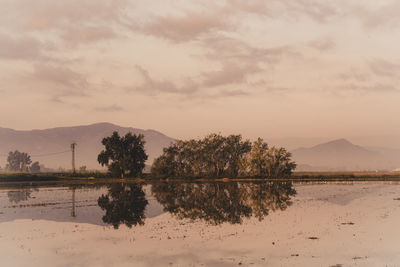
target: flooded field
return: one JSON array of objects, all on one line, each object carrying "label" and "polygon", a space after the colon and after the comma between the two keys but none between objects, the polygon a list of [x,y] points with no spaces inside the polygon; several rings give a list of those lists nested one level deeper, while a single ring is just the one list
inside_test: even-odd
[{"label": "flooded field", "polygon": [[400,231],[398,225],[400,221],[400,183],[379,182],[329,183],[252,182],[200,183],[159,183],[149,184],[125,183],[33,187],[25,186],[0,189],[0,255],[5,266],[239,266],[400,266]]}]

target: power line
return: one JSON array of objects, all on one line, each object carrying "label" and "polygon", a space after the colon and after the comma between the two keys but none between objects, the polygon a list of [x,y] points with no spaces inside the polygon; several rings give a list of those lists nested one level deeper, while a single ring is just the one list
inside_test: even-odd
[{"label": "power line", "polygon": [[45,154],[33,155],[29,155],[32,157],[41,157],[55,155],[62,154],[70,152],[70,150],[66,150],[66,151],[57,152]]},{"label": "power line", "polygon": [[[72,150],[65,150],[67,151],[56,152],[44,154],[30,155],[28,153],[29,156],[34,157],[42,157],[56,155],[61,154],[68,153]],[[7,154],[0,154],[0,156],[8,157],[7,156],[9,155]]]}]

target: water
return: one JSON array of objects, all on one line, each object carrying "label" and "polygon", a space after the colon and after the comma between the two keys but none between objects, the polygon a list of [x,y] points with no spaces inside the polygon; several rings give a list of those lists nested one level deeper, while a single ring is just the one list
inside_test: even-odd
[{"label": "water", "polygon": [[180,219],[200,220],[215,225],[227,222],[234,224],[240,224],[245,219],[255,217],[261,221],[272,211],[286,209],[291,205],[296,193],[291,183],[271,182],[246,183],[229,182],[227,183],[156,183],[152,184],[118,183],[95,185],[59,187],[32,187],[5,189],[0,191],[0,222],[12,221],[18,219],[24,219],[87,223],[99,225],[110,225],[117,229],[122,224],[130,227],[144,224],[147,218],[152,218],[167,212]]},{"label": "water", "polygon": [[260,182],[217,182],[181,183],[175,182],[90,184],[86,185],[60,185],[7,187],[0,188],[0,266],[185,266],[400,266],[400,255],[398,223],[400,219],[400,183],[380,182],[296,183],[284,182]]}]

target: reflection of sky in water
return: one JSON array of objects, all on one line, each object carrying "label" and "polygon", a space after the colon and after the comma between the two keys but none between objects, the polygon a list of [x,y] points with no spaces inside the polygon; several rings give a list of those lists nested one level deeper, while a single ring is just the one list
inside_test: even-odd
[{"label": "reflection of sky in water", "polygon": [[114,183],[106,185],[93,185],[89,187],[80,186],[74,187],[51,187],[8,189],[0,190],[0,222],[22,219],[61,221],[67,221],[102,225],[109,224],[117,228],[121,224],[125,224],[129,227],[145,223],[145,219],[157,216],[164,212],[168,212],[177,218],[184,219],[200,220],[215,225],[227,222],[234,224],[242,223],[245,218],[255,217],[261,221],[273,211],[280,210],[286,210],[292,203],[292,198],[297,194],[291,182],[264,182],[242,183],[235,182],[223,183],[167,183],[163,182],[150,185],[142,185],[134,183]]},{"label": "reflection of sky in water", "polygon": [[[98,198],[103,194],[107,194],[107,186],[99,188],[81,188],[75,189],[75,217],[71,216],[73,211],[73,190],[67,187],[36,188],[32,188],[5,190],[0,190],[0,222],[10,221],[18,219],[48,220],[55,221],[66,221],[104,225],[102,218],[105,212],[98,206]],[[150,194],[149,186],[145,186],[146,197],[149,203],[146,207],[145,216],[149,218],[159,215],[163,213],[162,207]],[[24,197],[29,195],[29,198]]]}]

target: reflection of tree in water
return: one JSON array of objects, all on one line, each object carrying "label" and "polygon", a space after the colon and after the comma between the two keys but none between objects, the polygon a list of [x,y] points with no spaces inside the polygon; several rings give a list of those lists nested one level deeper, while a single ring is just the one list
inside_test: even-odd
[{"label": "reflection of tree in water", "polygon": [[21,189],[17,191],[8,191],[7,194],[10,202],[19,203],[19,202],[29,200],[27,199],[31,198],[31,193],[38,190],[37,188],[33,188],[29,189],[25,188],[26,189]]},{"label": "reflection of tree in water", "polygon": [[148,202],[145,197],[145,195],[141,185],[133,184],[112,184],[108,186],[108,193],[99,197],[98,204],[106,213],[102,218],[103,222],[108,224],[112,224],[115,229],[117,229],[121,223],[131,227],[138,224],[140,225],[144,224],[145,215],[144,212]]},{"label": "reflection of tree in water", "polygon": [[293,187],[291,182],[266,182],[262,183],[258,183],[244,184],[244,188],[247,192],[246,196],[249,204],[252,207],[253,215],[261,221],[269,214],[269,210],[275,211],[278,210],[284,210],[292,204],[291,199],[292,196],[295,196],[296,192]]},{"label": "reflection of tree in water", "polygon": [[209,183],[205,184],[197,183],[170,183],[172,184],[165,183],[153,185],[152,190],[153,194],[160,203],[164,206],[164,210],[173,214],[179,218],[200,219],[204,220],[213,224],[220,224],[224,222],[229,222],[233,224],[241,223],[243,218],[256,217],[261,221],[270,211],[283,210],[291,205],[290,197],[296,194],[291,183],[242,183],[242,184],[230,182],[231,183]]}]

